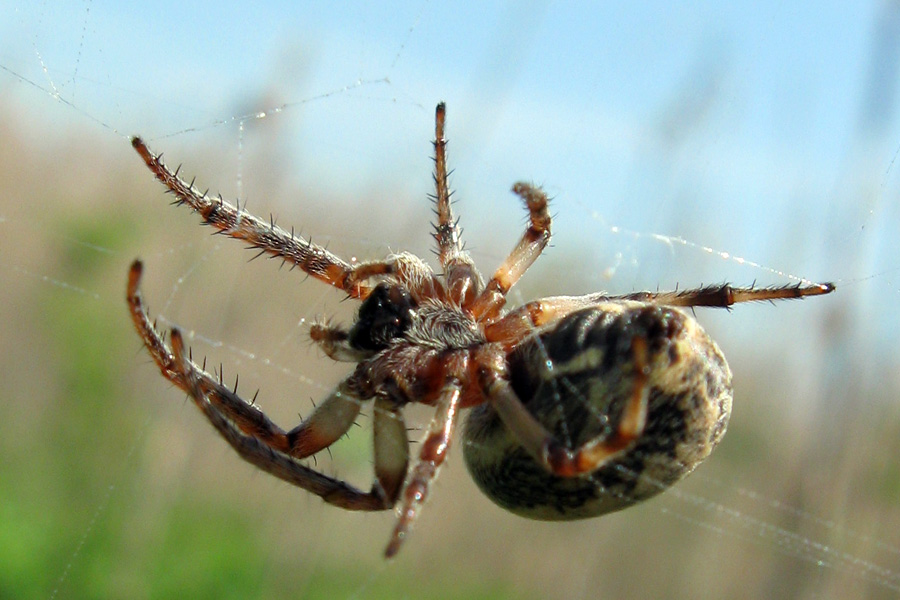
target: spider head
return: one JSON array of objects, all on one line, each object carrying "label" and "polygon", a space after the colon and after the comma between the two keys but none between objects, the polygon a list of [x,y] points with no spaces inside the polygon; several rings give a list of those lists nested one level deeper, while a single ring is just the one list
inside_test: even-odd
[{"label": "spider head", "polygon": [[382,283],[375,287],[368,297],[361,304],[357,318],[349,333],[349,343],[354,349],[376,352],[385,349],[392,340],[402,335],[411,325],[416,305],[406,288],[395,284]]}]

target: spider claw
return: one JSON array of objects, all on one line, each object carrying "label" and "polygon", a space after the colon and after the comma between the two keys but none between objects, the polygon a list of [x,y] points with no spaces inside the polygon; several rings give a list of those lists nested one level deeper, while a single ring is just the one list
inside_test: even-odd
[{"label": "spider claw", "polygon": [[143,270],[143,264],[140,259],[135,259],[130,266],[128,277],[127,291],[126,293],[128,298],[136,298],[139,294],[139,288]]}]

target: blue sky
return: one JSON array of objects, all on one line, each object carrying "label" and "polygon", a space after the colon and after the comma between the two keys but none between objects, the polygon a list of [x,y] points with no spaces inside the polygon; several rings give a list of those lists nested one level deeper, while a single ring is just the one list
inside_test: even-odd
[{"label": "blue sky", "polygon": [[[892,162],[900,141],[893,87],[898,74],[889,34],[886,51],[875,53],[879,22],[888,33],[897,20],[887,3],[696,2],[679,8],[668,2],[622,3],[266,3],[260,6],[232,3],[160,2],[125,8],[113,2],[6,3],[0,21],[0,95],[28,107],[36,123],[102,131],[112,145],[137,132],[183,163],[200,144],[216,144],[234,157],[208,184],[228,195],[253,196],[254,172],[244,172],[240,158],[269,143],[279,150],[273,169],[299,187],[312,182],[356,199],[370,212],[374,196],[417,203],[428,191],[433,105],[448,101],[453,181],[470,244],[499,255],[492,238],[513,241],[521,226],[520,209],[507,191],[513,181],[526,178],[545,185],[555,198],[557,247],[587,249],[585,287],[621,290],[723,280],[783,284],[795,277],[835,280],[855,298],[852,310],[861,319],[895,295],[898,169]],[[261,121],[238,118],[284,105],[288,108]],[[690,240],[687,248],[660,241],[654,234]],[[27,82],[57,92],[71,104],[62,104]],[[743,257],[764,267],[722,258],[720,252]],[[875,127],[862,129],[866,113],[878,115]],[[638,233],[637,237],[611,235],[611,227]],[[880,111],[867,110],[869,96],[883,103]],[[305,201],[278,197],[267,204]]]},{"label": "blue sky", "polygon": [[[252,9],[228,3],[154,3],[124,12],[116,3],[75,3],[14,6],[2,23],[2,65],[44,86],[38,52],[56,85],[83,110],[124,133],[156,126],[160,135],[260,108],[262,92],[274,92],[273,102],[302,100],[361,81],[390,78],[390,86],[364,88],[362,95],[393,100],[409,115],[409,135],[423,136],[414,124],[428,128],[427,114],[438,99],[448,100],[456,130],[470,123],[477,133],[476,145],[520,143],[510,123],[526,121],[531,129],[518,135],[542,140],[541,177],[553,178],[574,157],[559,148],[582,151],[597,143],[611,152],[654,133],[673,101],[696,94],[709,94],[702,134],[730,148],[733,160],[793,160],[803,169],[840,161],[857,122],[868,73],[878,3],[819,3],[813,11],[803,3],[693,3],[687,9],[660,2],[632,6],[586,3],[459,6],[422,2],[376,6],[369,3],[311,6],[272,2]],[[364,129],[385,135],[397,126],[385,114],[372,128],[372,118]],[[333,123],[322,123],[321,131],[344,132]],[[17,85],[6,77],[4,87]],[[408,108],[420,105],[421,115]]]}]

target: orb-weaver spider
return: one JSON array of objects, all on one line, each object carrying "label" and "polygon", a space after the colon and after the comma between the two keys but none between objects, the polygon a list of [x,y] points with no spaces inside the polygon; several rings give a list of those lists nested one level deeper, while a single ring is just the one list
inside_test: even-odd
[{"label": "orb-weaver spider", "polygon": [[[538,187],[518,182],[512,189],[528,207],[529,224],[521,239],[486,284],[461,244],[458,227],[451,212],[444,133],[445,106],[437,105],[434,147],[436,225],[434,230],[440,274],[414,255],[402,252],[379,261],[351,264],[323,248],[216,198],[211,198],[170,170],[136,137],[132,145],[180,204],[187,204],[220,233],[240,239],[361,301],[357,319],[348,329],[319,323],[310,329],[311,337],[331,359],[356,363],[356,368],[310,416],[287,432],[186,356],[182,335],[173,328],[169,346],[146,314],[139,288],[142,266],[137,260],[130,269],[127,296],[134,325],[164,376],[187,393],[221,435],[247,461],[338,506],[352,510],[386,510],[400,503],[399,517],[385,555],[397,553],[428,494],[431,483],[444,463],[460,410],[472,407],[465,430],[465,462],[480,488],[496,503],[518,514],[539,519],[575,519],[604,514],[655,495],[693,470],[712,450],[725,432],[732,401],[731,373],[723,355],[693,317],[678,307],[727,307],[739,302],[794,298],[831,293],[832,283],[762,288],[734,288],[727,284],[674,292],[549,297],[506,310],[506,294],[537,258],[549,242],[551,221],[546,194]],[[300,461],[334,444],[353,424],[364,402],[374,402],[374,483],[368,492],[312,469]],[[410,402],[433,406],[437,409],[412,470],[402,410]]]}]

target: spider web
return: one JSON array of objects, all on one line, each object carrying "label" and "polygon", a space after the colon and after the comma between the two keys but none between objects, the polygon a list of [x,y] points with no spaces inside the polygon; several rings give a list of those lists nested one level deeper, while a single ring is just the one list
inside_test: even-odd
[{"label": "spider web", "polygon": [[[462,65],[430,70],[435,41],[453,39],[463,22],[427,3],[406,6],[393,19],[361,9],[351,21],[288,12],[255,15],[233,26],[185,6],[177,21],[142,15],[141,29],[105,7],[76,3],[51,8],[18,6],[3,27],[1,65],[6,200],[0,206],[5,290],[4,381],[11,393],[3,411],[24,435],[3,444],[12,531],[1,547],[18,579],[49,582],[23,592],[5,580],[10,596],[115,595],[118,589],[164,597],[188,584],[262,597],[289,592],[302,597],[430,596],[645,597],[769,596],[894,597],[900,589],[896,379],[897,216],[895,64],[896,15],[870,13],[883,29],[864,33],[869,70],[834,137],[818,139],[817,117],[834,90],[821,79],[805,82],[806,98],[774,97],[768,124],[820,145],[805,155],[776,135],[760,139],[732,129],[753,127],[754,76],[774,63],[752,64],[739,41],[732,46],[702,32],[675,53],[656,95],[638,85],[619,96],[596,91],[601,82],[628,81],[609,48],[595,48],[596,65],[569,73],[570,87],[541,80],[540,41],[565,16],[538,4],[522,14],[490,10],[496,35],[469,41],[479,49],[475,61],[446,49]],[[123,298],[126,266],[138,254],[146,263],[145,295],[160,324],[186,328],[195,354],[207,355],[248,398],[258,386],[262,406],[279,423],[290,427],[347,372],[310,349],[305,331],[318,314],[348,321],[354,308],[332,291],[262,260],[248,264],[246,251],[199,229],[193,216],[169,207],[126,143],[135,132],[215,192],[249,201],[249,211],[275,215],[345,257],[373,258],[401,249],[428,256],[431,112],[436,101],[446,99],[456,208],[476,263],[488,274],[521,233],[522,210],[504,189],[516,179],[533,176],[555,196],[554,244],[513,292],[513,303],[559,293],[686,287],[726,280],[742,285],[834,279],[838,294],[805,302],[697,312],[735,370],[735,413],[723,446],[689,479],[649,503],[602,519],[576,523],[533,523],[505,514],[480,496],[460,463],[461,435],[407,546],[392,564],[380,559],[393,516],[338,512],[243,465],[151,368],[128,327]],[[372,474],[366,417],[316,467],[366,485]],[[273,47],[258,48],[251,33],[281,18],[289,23]],[[211,66],[191,57],[202,44],[228,55]],[[428,410],[411,410],[411,426],[427,425]],[[578,40],[578,16],[569,14],[565,30]],[[611,78],[584,86],[599,70]]]}]

